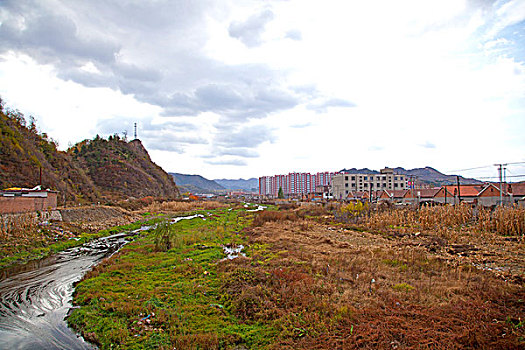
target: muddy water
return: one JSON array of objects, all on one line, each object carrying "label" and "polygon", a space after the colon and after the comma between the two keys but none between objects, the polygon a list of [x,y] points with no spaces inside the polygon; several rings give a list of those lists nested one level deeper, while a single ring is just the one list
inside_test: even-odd
[{"label": "muddy water", "polygon": [[[130,240],[130,236],[152,227],[146,226],[132,232],[119,234],[99,239],[78,247],[67,250],[57,254],[52,257],[33,262],[15,270],[3,271],[0,281],[0,349],[96,349],[93,345],[89,344],[67,327],[65,318],[72,307],[73,284],[81,279],[84,274],[103,259],[113,254]],[[182,219],[190,219],[198,216],[175,218],[172,223]]]}]

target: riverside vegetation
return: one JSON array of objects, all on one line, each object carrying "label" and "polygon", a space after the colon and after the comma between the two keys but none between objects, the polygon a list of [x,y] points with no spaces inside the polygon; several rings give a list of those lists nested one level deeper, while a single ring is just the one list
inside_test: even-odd
[{"label": "riverside vegetation", "polygon": [[[378,210],[358,206],[308,207],[273,207],[261,212],[250,212],[241,206],[209,205],[208,209],[195,212],[204,216],[171,224],[158,225],[156,229],[146,232],[88,273],[76,287],[74,302],[78,307],[68,319],[69,324],[103,349],[318,349],[397,348],[457,349],[462,348],[519,349],[525,346],[525,308],[523,231],[524,209],[512,208],[507,212],[472,212],[467,207],[425,208],[416,210],[385,208]],[[159,209],[168,219],[179,205],[166,203],[144,208],[149,213]],[[242,246],[245,255],[228,260],[223,249]],[[503,225],[497,220],[512,220]]]}]

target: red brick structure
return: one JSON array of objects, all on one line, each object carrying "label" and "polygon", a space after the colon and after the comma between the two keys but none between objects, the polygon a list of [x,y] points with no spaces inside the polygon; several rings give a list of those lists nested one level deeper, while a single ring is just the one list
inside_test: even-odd
[{"label": "red brick structure", "polygon": [[37,188],[31,189],[16,188],[6,189],[7,190],[0,191],[0,214],[31,212],[53,210],[57,208],[57,198],[58,192],[49,190],[41,190]]}]

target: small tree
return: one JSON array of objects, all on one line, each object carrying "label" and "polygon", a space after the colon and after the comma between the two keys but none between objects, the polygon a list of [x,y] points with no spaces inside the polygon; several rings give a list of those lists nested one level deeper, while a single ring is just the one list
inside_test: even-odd
[{"label": "small tree", "polygon": [[171,228],[169,222],[162,222],[164,223],[159,223],[153,232],[155,239],[155,251],[168,251],[171,247]]},{"label": "small tree", "polygon": [[282,187],[280,187],[278,193],[278,198],[280,199],[284,199],[284,193]]}]

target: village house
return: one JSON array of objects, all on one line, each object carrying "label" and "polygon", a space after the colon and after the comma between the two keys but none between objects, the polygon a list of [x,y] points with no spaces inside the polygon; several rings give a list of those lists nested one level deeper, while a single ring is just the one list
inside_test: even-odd
[{"label": "village house", "polygon": [[525,207],[525,182],[519,182],[521,183],[516,183],[508,184],[507,189],[507,193],[509,197],[509,202],[515,204],[517,204],[523,207]]},{"label": "village house", "polygon": [[17,213],[32,212],[54,210],[57,208],[57,201],[58,191],[42,190],[39,185],[35,187],[31,189],[23,188],[10,188],[0,191],[0,214]]}]

